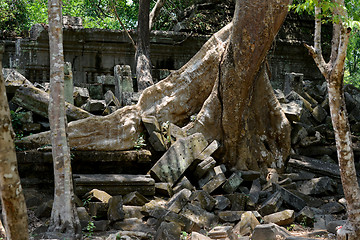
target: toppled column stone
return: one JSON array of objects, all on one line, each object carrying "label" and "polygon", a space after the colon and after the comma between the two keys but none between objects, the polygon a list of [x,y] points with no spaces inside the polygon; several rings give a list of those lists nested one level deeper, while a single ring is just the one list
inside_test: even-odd
[{"label": "toppled column stone", "polygon": [[150,170],[151,175],[163,182],[168,182],[173,185],[180,177],[191,164],[200,153],[204,150],[207,145],[207,141],[201,133],[196,133],[192,135],[178,140],[170,148],[158,161]]}]

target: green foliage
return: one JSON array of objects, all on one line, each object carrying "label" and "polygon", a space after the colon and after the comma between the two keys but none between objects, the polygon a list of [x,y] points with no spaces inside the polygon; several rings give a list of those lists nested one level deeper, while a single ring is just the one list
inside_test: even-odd
[{"label": "green foliage", "polygon": [[15,133],[15,139],[22,139],[24,136],[24,134],[22,130],[22,125],[21,120],[22,116],[21,112],[11,110],[10,113],[12,122],[12,126]]},{"label": "green foliage", "polygon": [[85,229],[87,231],[83,234],[85,235],[85,239],[91,239],[92,235],[93,236],[95,228],[96,228],[93,220],[91,219],[88,223]]},{"label": "green foliage", "polygon": [[135,140],[134,147],[136,149],[140,149],[146,146],[146,142],[145,141],[143,133],[142,135],[141,133],[136,141]]},{"label": "green foliage", "polygon": [[8,31],[12,31],[18,33],[20,33],[25,27],[26,29],[27,18],[26,3],[22,0],[0,0],[0,29],[3,30]]},{"label": "green foliage", "polygon": [[188,238],[188,233],[184,231],[182,231],[181,234],[180,239],[183,240],[187,240]]}]

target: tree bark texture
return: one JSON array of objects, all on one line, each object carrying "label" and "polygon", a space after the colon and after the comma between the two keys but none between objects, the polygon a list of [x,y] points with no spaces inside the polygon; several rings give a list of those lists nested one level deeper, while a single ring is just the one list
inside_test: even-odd
[{"label": "tree bark texture", "polygon": [[342,20],[347,18],[347,15],[344,0],[332,0],[336,7],[333,11],[334,18],[331,54],[329,62],[326,63],[322,55],[321,46],[321,10],[320,6],[321,0],[316,7],[314,46],[306,46],[313,57],[318,67],[327,81],[330,111],[335,137],[342,184],[347,205],[348,223],[338,231],[338,239],[346,239],[350,240],[360,239],[360,190],[356,175],[356,171],[354,161],[354,155],[352,147],[351,133],[347,116],[343,86],[343,82],[345,61],[347,47],[351,30],[345,26]]},{"label": "tree bark texture", "polygon": [[50,237],[64,237],[72,239],[81,239],[81,228],[74,202],[73,201],[73,189],[71,165],[70,154],[70,150],[68,145],[66,129],[67,125],[65,111],[64,88],[64,68],[63,45],[62,18],[62,4],[61,0],[48,0],[49,26],[50,65],[50,90],[49,113],[49,119],[51,131],[51,139],[55,181],[54,200],[48,232]]},{"label": "tree bark texture", "polygon": [[[289,0],[255,2],[237,0],[234,22],[228,25],[212,36],[192,59],[180,69],[158,83],[144,90],[137,105],[123,108],[106,117],[93,117],[69,123],[69,135],[70,145],[82,150],[105,150],[109,151],[131,149],[142,130],[141,116],[155,116],[161,124],[168,121],[183,127],[188,133],[201,132],[210,141],[217,139],[223,144],[218,159],[230,166],[239,169],[261,169],[272,166],[281,168],[290,151],[290,125],[282,111],[269,83],[269,76],[265,61],[265,57],[277,32],[286,16]],[[30,136],[28,140],[39,142],[46,139],[46,133]],[[190,116],[197,114],[196,121],[190,122]]]},{"label": "tree bark texture", "polygon": [[11,122],[10,113],[6,92],[4,80],[2,73],[2,59],[3,47],[0,45],[0,186],[2,209],[3,218],[6,232],[6,239],[13,240],[24,240],[29,239],[28,228],[28,222],[26,206],[18,172],[18,168],[14,143],[14,135]]},{"label": "tree bark texture", "polygon": [[136,74],[138,86],[138,91],[142,91],[148,87],[154,84],[152,79],[151,72],[150,47],[150,39],[149,20],[150,4],[150,0],[140,0],[139,4],[138,23],[137,32],[137,36],[136,56],[135,54],[136,62]]}]

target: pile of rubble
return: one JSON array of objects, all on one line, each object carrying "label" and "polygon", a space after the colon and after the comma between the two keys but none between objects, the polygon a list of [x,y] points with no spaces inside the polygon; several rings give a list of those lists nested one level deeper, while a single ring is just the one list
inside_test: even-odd
[{"label": "pile of rubble", "polygon": [[[221,239],[252,239],[256,240],[279,239],[321,239],[334,237],[338,226],[344,225],[346,217],[345,210],[346,204],[342,196],[339,170],[337,164],[329,163],[325,166],[321,160],[295,155],[288,161],[287,171],[281,175],[274,169],[269,169],[266,178],[258,171],[247,171],[229,170],[223,165],[218,165],[212,156],[220,146],[217,141],[208,143],[202,134],[198,133],[188,136],[176,125],[169,123],[160,126],[155,117],[143,117],[143,122],[148,132],[149,141],[154,148],[165,152],[149,171],[149,175],[103,174],[74,174],[75,193],[82,201],[78,200],[78,212],[83,228],[89,230],[89,224],[93,226],[90,231],[113,233],[106,239],[181,239]],[[289,231],[300,226],[312,228],[312,231],[299,235]]]}]

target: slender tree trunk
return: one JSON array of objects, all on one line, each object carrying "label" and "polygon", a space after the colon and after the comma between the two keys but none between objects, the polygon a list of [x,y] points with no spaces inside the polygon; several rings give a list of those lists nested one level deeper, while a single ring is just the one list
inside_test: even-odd
[{"label": "slender tree trunk", "polygon": [[63,45],[62,16],[62,4],[61,0],[48,0],[49,26],[50,65],[50,90],[49,117],[51,132],[51,138],[55,180],[54,201],[51,216],[50,225],[48,229],[49,236],[54,237],[64,237],[72,239],[81,239],[81,229],[74,202],[73,201],[73,189],[71,165],[70,154],[66,132],[67,124],[65,112],[64,87],[64,68]]},{"label": "slender tree trunk", "polygon": [[18,172],[16,154],[14,144],[14,135],[12,127],[8,102],[6,95],[5,83],[2,74],[2,61],[3,47],[0,45],[0,191],[1,195],[2,211],[6,233],[6,239],[11,240],[24,240],[29,239],[28,230],[28,222],[26,206]]},{"label": "slender tree trunk", "polygon": [[157,0],[157,1],[150,14],[149,19],[149,30],[151,31],[152,28],[155,23],[156,19],[157,18],[159,14],[161,9],[165,3],[167,1],[165,0]]},{"label": "slender tree trunk", "polygon": [[138,87],[138,91],[142,91],[153,84],[151,73],[150,46],[150,41],[149,20],[150,4],[150,0],[140,0],[139,7],[138,19],[137,36],[137,46],[135,58],[136,58],[136,72]]},{"label": "slender tree trunk", "polygon": [[357,179],[352,146],[351,133],[348,120],[344,96],[343,83],[345,60],[348,43],[351,29],[347,28],[343,22],[347,17],[344,0],[332,0],[336,6],[333,13],[334,17],[332,44],[330,60],[326,63],[322,55],[321,44],[321,15],[320,0],[318,0],[315,10],[315,24],[314,47],[305,45],[314,59],[320,71],[321,71],[327,82],[330,111],[335,137],[342,184],[347,205],[348,223],[338,231],[338,239],[356,240],[360,238],[360,190]]}]

